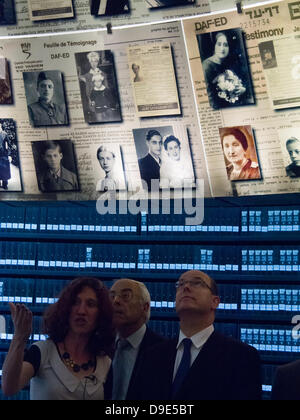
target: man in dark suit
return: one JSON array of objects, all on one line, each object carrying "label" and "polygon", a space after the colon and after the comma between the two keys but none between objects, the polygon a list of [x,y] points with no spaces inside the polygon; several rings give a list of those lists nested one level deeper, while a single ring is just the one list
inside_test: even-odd
[{"label": "man in dark suit", "polygon": [[150,295],[146,287],[143,283],[128,279],[118,279],[111,288],[110,295],[114,312],[114,324],[117,330],[116,350],[112,364],[105,386],[105,398],[116,400],[131,400],[137,392],[137,384],[136,380],[140,373],[143,366],[143,357],[145,352],[155,344],[161,342],[165,339],[147,328],[146,324],[150,317]]},{"label": "man in dark suit", "polygon": [[272,390],[272,400],[300,400],[300,360],[297,360],[288,364],[278,367],[276,372]]},{"label": "man in dark suit", "polygon": [[260,362],[257,350],[245,344],[216,332],[213,325],[216,310],[220,302],[216,285],[212,278],[200,271],[193,270],[183,273],[176,285],[176,310],[180,319],[180,330],[179,339],[166,342],[152,348],[145,358],[144,367],[140,381],[139,392],[135,395],[135,399],[158,400],[253,400],[261,399]]},{"label": "man in dark suit", "polygon": [[146,142],[148,149],[148,153],[145,157],[141,158],[138,162],[140,171],[141,179],[147,183],[148,190],[151,190],[151,180],[153,179],[158,180],[158,184],[159,186],[160,172],[161,157],[160,159],[162,148],[162,136],[158,131],[153,129],[148,131],[146,138]]}]

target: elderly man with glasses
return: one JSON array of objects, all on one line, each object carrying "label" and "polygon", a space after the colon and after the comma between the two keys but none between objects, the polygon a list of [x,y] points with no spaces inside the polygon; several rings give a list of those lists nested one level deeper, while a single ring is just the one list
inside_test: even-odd
[{"label": "elderly man with glasses", "polygon": [[137,384],[136,380],[143,366],[143,356],[146,350],[150,348],[155,344],[162,342],[164,338],[150,330],[146,325],[150,317],[150,307],[151,301],[149,291],[143,283],[129,279],[120,279],[115,281],[110,290],[110,296],[113,308],[113,321],[117,331],[116,348],[111,370],[110,370],[105,387],[105,398],[116,400],[128,400],[133,399],[137,391]]},{"label": "elderly man with glasses", "polygon": [[136,399],[159,400],[253,400],[261,399],[260,361],[257,350],[248,345],[219,333],[214,329],[215,314],[220,302],[217,286],[213,279],[201,271],[191,270],[182,274],[176,284],[176,309],[180,322],[180,331],[178,339],[160,344],[151,350],[146,356],[144,364],[143,375],[139,378],[140,384]]}]

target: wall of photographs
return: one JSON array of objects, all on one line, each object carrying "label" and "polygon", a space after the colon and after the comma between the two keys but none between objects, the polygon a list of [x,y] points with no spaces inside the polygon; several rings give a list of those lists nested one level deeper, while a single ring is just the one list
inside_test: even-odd
[{"label": "wall of photographs", "polygon": [[[160,165],[162,170],[170,162],[171,172],[166,171],[160,187],[181,186],[185,178],[194,180],[196,166],[197,177],[206,179],[206,193],[210,195],[208,177],[200,138],[197,111],[185,48],[181,22],[173,22],[154,25],[116,29],[110,35],[106,31],[88,32],[46,37],[15,38],[2,42],[3,66],[7,69],[6,80],[10,79],[10,87],[7,98],[13,105],[3,104],[1,110],[7,119],[2,119],[3,139],[10,134],[6,125],[15,122],[18,154],[21,162],[17,172],[11,164],[11,170],[17,173],[18,190],[10,177],[6,188],[14,194],[5,194],[11,199],[29,199],[41,197],[52,199],[95,200],[104,189],[135,191],[142,186],[141,178],[145,181],[147,191],[152,179],[160,179]],[[167,137],[180,153],[173,158],[170,152],[162,146]],[[193,164],[191,144],[195,147],[197,163]],[[6,161],[9,157],[11,146],[6,143]],[[149,155],[150,146],[153,157]]]},{"label": "wall of photographs", "polygon": [[[118,28],[69,32],[58,35],[45,36],[41,27],[36,28],[37,36],[1,38],[0,42],[1,56],[0,64],[1,97],[2,179],[0,191],[2,199],[48,199],[93,200],[106,190],[134,192],[138,190],[150,191],[152,179],[160,180],[152,191],[167,188],[181,190],[186,180],[192,188],[198,179],[204,179],[205,197],[290,193],[299,191],[299,143],[298,139],[299,99],[297,95],[299,70],[297,9],[294,3],[283,1],[245,9],[239,14],[237,10],[186,17],[177,21],[136,25],[129,8],[124,4],[124,11],[132,25]],[[69,16],[52,18],[46,25],[68,22]],[[56,10],[50,0],[48,12],[43,9],[38,15]],[[195,13],[194,5],[185,5],[187,13]],[[42,3],[35,1],[30,5],[41,9]],[[68,13],[70,0],[61,6]],[[159,10],[178,10],[174,7],[158,7]]]},{"label": "wall of photographs", "polygon": [[[217,325],[219,329],[257,347],[263,356],[264,391],[269,398],[276,365],[295,359],[300,345],[292,341],[291,314],[299,310],[299,253],[300,121],[299,102],[300,58],[299,45],[300,17],[298,1],[265,2],[254,7],[251,0],[242,2],[242,10],[238,10],[234,1],[119,0],[75,1],[3,0],[0,4],[0,224],[0,308],[0,366],[11,339],[12,327],[7,304],[8,299],[26,302],[35,312],[34,340],[40,339],[40,317],[46,304],[52,303],[57,293],[78,269],[109,280],[124,275],[147,281],[153,300],[152,328],[168,336],[174,335],[178,324],[174,312],[173,284],[181,270],[195,268],[210,272],[221,285],[222,300]],[[134,196],[138,190],[157,197],[170,188],[173,195],[190,194],[201,178],[207,211],[202,225],[189,226],[172,214],[163,218],[153,215],[97,217],[94,201],[111,191]],[[153,237],[160,243],[153,247]],[[18,398],[28,398],[27,391]]]}]

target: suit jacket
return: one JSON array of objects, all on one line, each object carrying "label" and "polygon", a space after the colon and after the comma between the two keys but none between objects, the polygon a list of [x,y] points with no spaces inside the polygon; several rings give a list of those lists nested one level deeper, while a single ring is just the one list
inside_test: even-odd
[{"label": "suit jacket", "polygon": [[141,178],[143,180],[147,183],[148,189],[149,191],[151,188],[151,179],[155,179],[159,180],[160,178],[160,166],[154,158],[149,154],[148,153],[145,157],[138,160]]},{"label": "suit jacket", "polygon": [[272,391],[272,400],[300,400],[300,360],[281,366],[277,369],[274,380]]},{"label": "suit jacket", "polygon": [[52,102],[48,106],[39,101],[28,105],[28,111],[31,124],[35,127],[40,126],[63,125],[67,125],[68,121],[66,110],[63,104],[60,105]]},{"label": "suit jacket", "polygon": [[42,192],[65,191],[73,191],[78,190],[78,182],[76,174],[61,166],[61,173],[60,177],[56,180],[54,179],[49,170],[43,173],[39,177],[39,185]]},{"label": "suit jacket", "polygon": [[[146,352],[155,345],[164,341],[165,341],[165,338],[157,334],[151,330],[147,327],[146,331],[140,346],[137,357],[129,384],[127,392],[126,400],[133,400],[138,391],[138,377],[142,376],[143,366],[143,360]],[[113,373],[113,369],[112,364],[109,372],[104,387],[105,399],[110,400],[112,396]]]},{"label": "suit jacket", "polygon": [[[254,400],[261,399],[260,359],[257,350],[248,345],[224,336],[215,331],[206,342],[191,367],[188,374],[174,399],[179,400]],[[134,398],[139,400],[172,400],[172,385],[174,365],[177,351],[177,340],[172,340],[152,348],[145,361],[145,365],[138,392]]]}]

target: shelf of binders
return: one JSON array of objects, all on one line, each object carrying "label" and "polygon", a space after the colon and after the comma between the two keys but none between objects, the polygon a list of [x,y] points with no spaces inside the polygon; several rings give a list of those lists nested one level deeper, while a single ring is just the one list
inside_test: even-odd
[{"label": "shelf of binders", "polygon": [[25,275],[29,274],[40,275],[46,274],[52,276],[77,276],[81,273],[98,276],[100,274],[106,277],[113,276],[141,276],[147,280],[158,276],[164,279],[176,278],[184,271],[197,269],[208,272],[218,281],[265,282],[274,282],[281,281],[299,284],[300,258],[300,245],[270,245],[243,246],[231,244],[227,246],[205,244],[197,245],[171,244],[167,247],[163,244],[147,244],[129,243],[109,244],[96,242],[88,243],[63,241],[41,242],[9,240],[0,242],[0,274],[4,275],[17,272],[18,275]]},{"label": "shelf of binders", "polygon": [[222,206],[215,200],[206,199],[204,203],[204,221],[199,225],[187,224],[188,215],[182,207],[182,214],[176,214],[177,209],[174,203],[170,206],[169,214],[149,214],[143,211],[135,215],[128,213],[105,214],[101,215],[96,211],[96,202],[66,202],[54,203],[42,202],[38,203],[6,202],[0,203],[0,238],[20,238],[51,239],[106,240],[115,242],[129,240],[151,242],[155,236],[155,241],[178,242],[235,242],[239,243],[274,242],[279,242],[283,240],[293,243],[298,241],[300,228],[300,200],[298,195],[293,198],[297,205],[293,205],[293,200],[284,205],[276,206],[272,203],[272,195],[269,199],[268,205],[254,207],[250,205],[246,207],[233,203]]}]

